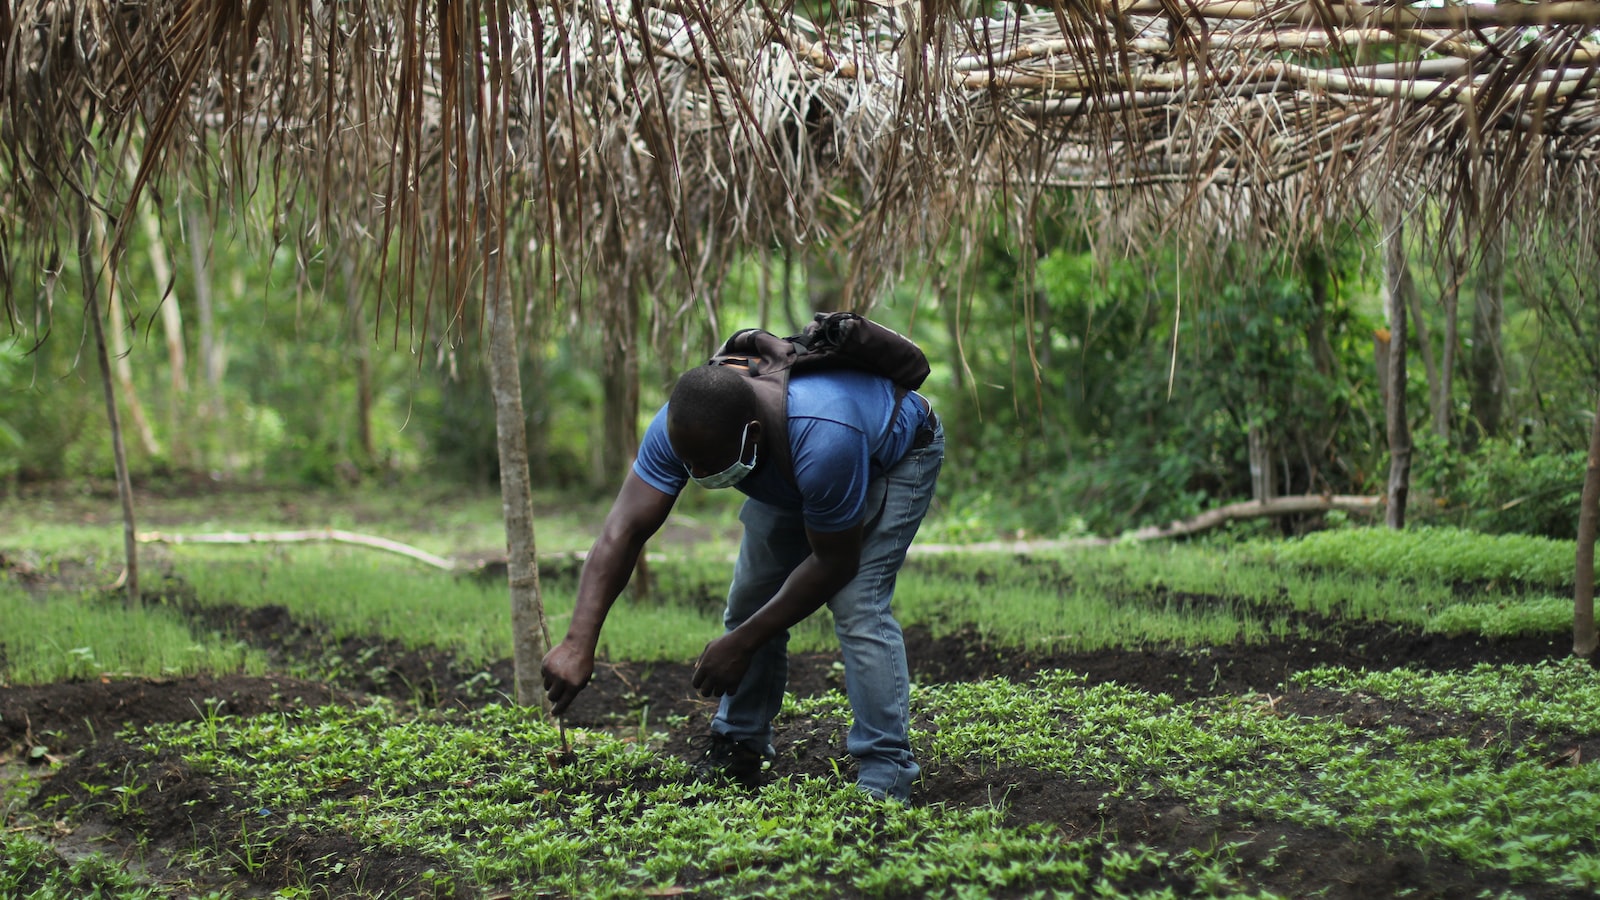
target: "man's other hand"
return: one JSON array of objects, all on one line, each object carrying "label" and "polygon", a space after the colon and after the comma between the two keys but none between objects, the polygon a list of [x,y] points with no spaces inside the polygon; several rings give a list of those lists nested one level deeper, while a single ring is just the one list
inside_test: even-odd
[{"label": "man's other hand", "polygon": [[545,655],[541,667],[544,687],[551,704],[551,715],[560,716],[589,682],[593,674],[594,660],[593,654],[564,641]]},{"label": "man's other hand", "polygon": [[709,642],[697,661],[691,684],[703,696],[721,696],[735,693],[751,662],[752,653],[745,647],[738,632],[731,632]]}]

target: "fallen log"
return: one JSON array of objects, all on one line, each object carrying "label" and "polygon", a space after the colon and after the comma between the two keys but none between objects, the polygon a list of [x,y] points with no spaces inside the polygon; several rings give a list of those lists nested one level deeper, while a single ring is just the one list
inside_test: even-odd
[{"label": "fallen log", "polygon": [[[1339,510],[1364,513],[1376,512],[1384,500],[1379,496],[1337,495],[1296,495],[1261,501],[1246,501],[1215,508],[1191,518],[1157,526],[1149,526],[1112,537],[1102,537],[982,542],[967,544],[912,544],[913,553],[1003,552],[1023,553],[1080,547],[1106,546],[1125,541],[1149,541],[1196,534],[1235,520]],[[463,561],[450,560],[394,540],[336,529],[312,529],[308,530],[265,532],[227,532],[194,534],[142,532],[137,535],[139,542],[178,544],[221,544],[339,542],[395,553],[446,571],[473,574],[504,563],[504,557]],[[588,554],[581,551],[541,556],[541,563],[559,560],[580,564]]]},{"label": "fallen log", "polygon": [[190,544],[222,544],[340,542],[392,552],[447,571],[456,571],[480,567],[476,565],[463,565],[412,546],[384,538],[336,529],[312,529],[308,530],[268,532],[229,532],[194,534],[166,533],[152,531],[138,533],[137,540],[143,543]]},{"label": "fallen log", "polygon": [[[377,536],[330,528],[283,531],[196,533],[191,534],[150,531],[137,533],[137,541],[144,543],[189,544],[231,544],[337,542],[395,553],[436,568],[462,574],[504,573],[506,558],[505,554],[455,560],[439,556],[404,543]],[[540,564],[561,563],[581,563],[588,555],[582,551],[540,554]]]}]

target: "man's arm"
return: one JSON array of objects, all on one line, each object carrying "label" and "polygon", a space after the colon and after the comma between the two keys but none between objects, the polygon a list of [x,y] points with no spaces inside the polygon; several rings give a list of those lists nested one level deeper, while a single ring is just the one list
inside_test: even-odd
[{"label": "man's arm", "polygon": [[677,497],[655,489],[630,471],[581,570],[575,606],[565,638],[545,656],[542,666],[543,681],[555,715],[560,715],[590,680],[594,665],[594,655],[605,618],[630,579],[646,541],[663,525]]},{"label": "man's arm", "polygon": [[748,667],[755,650],[777,635],[808,617],[828,602],[855,577],[859,569],[864,528],[859,524],[840,532],[819,532],[807,527],[807,537],[813,551],[792,573],[771,600],[738,627],[708,644],[697,664],[692,682],[702,695],[718,696],[734,692]]}]

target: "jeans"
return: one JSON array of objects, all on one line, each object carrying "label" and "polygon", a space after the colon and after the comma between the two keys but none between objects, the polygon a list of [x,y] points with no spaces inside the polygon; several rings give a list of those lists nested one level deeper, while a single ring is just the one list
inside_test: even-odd
[{"label": "jeans", "polygon": [[[874,796],[905,800],[920,771],[909,743],[909,677],[902,630],[891,609],[896,580],[908,548],[931,502],[944,454],[944,431],[935,425],[932,442],[909,452],[869,486],[860,566],[857,575],[829,601],[844,662],[846,691],[855,718],[847,738],[848,751],[858,762],[858,785]],[[745,529],[723,620],[730,631],[770,601],[792,571],[811,554],[801,514],[747,499],[739,515]],[[771,756],[772,722],[780,710],[787,682],[787,631],[759,647],[736,693],[723,697],[711,731],[765,750]]]}]

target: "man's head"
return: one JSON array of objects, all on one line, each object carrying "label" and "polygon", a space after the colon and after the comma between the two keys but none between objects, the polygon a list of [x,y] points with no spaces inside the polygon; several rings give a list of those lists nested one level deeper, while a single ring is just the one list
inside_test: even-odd
[{"label": "man's head", "polygon": [[668,436],[674,451],[685,463],[692,478],[708,487],[732,486],[755,466],[761,434],[759,407],[755,394],[745,376],[731,367],[706,365],[690,369],[680,377],[670,397],[667,422]]}]

